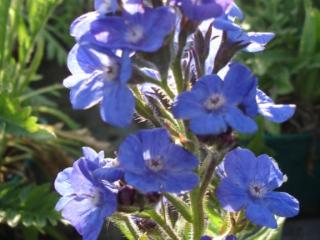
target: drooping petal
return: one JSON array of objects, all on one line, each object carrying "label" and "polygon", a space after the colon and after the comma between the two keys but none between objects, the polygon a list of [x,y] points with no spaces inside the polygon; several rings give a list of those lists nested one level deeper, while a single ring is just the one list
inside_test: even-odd
[{"label": "drooping petal", "polygon": [[103,99],[100,106],[100,113],[103,121],[115,126],[120,127],[125,127],[129,126],[132,120],[135,107],[135,102],[133,94],[127,86],[117,85],[109,88],[104,94]]},{"label": "drooping petal", "polygon": [[[98,157],[98,156],[97,152],[92,149],[93,148],[87,147],[82,147],[83,156],[87,159],[93,162],[95,162],[95,161]],[[96,162],[99,163],[99,162],[100,161]]]},{"label": "drooping petal", "polygon": [[71,167],[64,169],[62,172],[58,173],[54,183],[55,190],[61,195],[69,195],[73,193],[73,191],[71,183],[71,176],[72,168]]},{"label": "drooping petal", "polygon": [[162,175],[162,184],[161,182],[162,191],[176,193],[178,193],[182,191],[189,191],[191,190],[198,185],[199,181],[199,177],[197,174],[190,172],[169,172]]},{"label": "drooping petal", "polygon": [[80,83],[80,82],[85,81],[85,80],[90,78],[90,75],[84,74],[86,75],[71,75],[64,79],[63,82],[63,86],[70,89],[71,88],[75,86]]},{"label": "drooping petal", "polygon": [[227,177],[235,184],[244,189],[249,185],[250,181],[254,178],[255,172],[256,158],[254,154],[249,150],[238,147],[238,148],[235,149],[226,154],[226,155],[222,163],[223,164],[223,168],[225,172]]},{"label": "drooping petal", "polygon": [[299,203],[297,199],[287,193],[283,192],[268,192],[265,197],[264,200],[266,207],[273,213],[279,216],[286,217],[291,217],[296,216],[299,212]]},{"label": "drooping petal", "polygon": [[57,211],[61,211],[70,201],[75,200],[73,199],[77,196],[68,195],[66,196],[62,196],[58,201],[55,206],[55,210]]},{"label": "drooping petal", "polygon": [[225,116],[225,119],[228,124],[234,129],[240,132],[241,133],[247,134],[251,134],[257,131],[258,129],[258,127],[255,121],[251,118],[245,115],[244,114],[242,111],[235,107],[230,107],[227,112]]},{"label": "drooping petal", "polygon": [[227,128],[227,124],[222,115],[216,114],[218,115],[210,114],[204,114],[198,117],[197,117],[190,120],[190,128],[195,134],[202,135],[206,135],[213,134],[217,135],[221,133],[226,132]]},{"label": "drooping petal", "polygon": [[70,89],[70,100],[74,109],[87,109],[95,105],[101,101],[103,95],[103,91],[104,85],[100,75],[93,75],[89,78],[79,83]]},{"label": "drooping petal", "polygon": [[246,206],[248,202],[248,197],[245,191],[232,182],[227,176],[226,178],[222,179],[218,186],[216,190],[216,195],[222,207],[226,210],[231,212],[235,212],[240,210]]},{"label": "drooping petal", "polygon": [[293,116],[296,106],[293,104],[275,104],[271,98],[266,95],[263,91],[259,90],[258,89],[256,97],[259,109],[259,113],[267,119],[273,122],[280,123],[286,121]]},{"label": "drooping petal", "polygon": [[93,11],[80,16],[73,21],[70,28],[70,34],[71,36],[76,38],[77,41],[87,33],[90,32],[92,22],[102,17],[98,12],[94,11]]},{"label": "drooping petal", "polygon": [[246,215],[249,220],[255,224],[265,226],[271,228],[277,228],[277,223],[271,211],[270,211],[264,206],[262,204],[256,203],[251,202],[247,207],[246,210]]}]

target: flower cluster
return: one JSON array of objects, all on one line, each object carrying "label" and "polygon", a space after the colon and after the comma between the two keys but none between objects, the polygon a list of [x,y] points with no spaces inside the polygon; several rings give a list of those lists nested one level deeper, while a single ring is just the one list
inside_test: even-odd
[{"label": "flower cluster", "polygon": [[[56,208],[69,223],[87,240],[97,239],[106,218],[112,220],[115,213],[128,217],[125,228],[131,239],[141,239],[152,227],[152,234],[163,240],[162,233],[171,239],[189,238],[190,233],[197,240],[207,240],[217,236],[221,239],[237,239],[238,234],[250,223],[275,229],[277,224],[274,216],[292,217],[298,214],[299,202],[290,194],[272,191],[281,186],[285,179],[274,160],[266,155],[255,156],[249,149],[234,148],[235,141],[224,141],[221,136],[235,132],[242,134],[253,134],[260,128],[254,119],[260,115],[271,122],[282,123],[292,117],[295,111],[295,104],[277,104],[260,89],[258,80],[248,67],[231,59],[240,50],[255,52],[264,50],[267,44],[275,36],[271,33],[248,33],[235,23],[235,19],[243,19],[243,14],[232,0],[173,0],[166,3],[160,0],[147,1],[137,0],[95,0],[94,5],[95,10],[79,17],[72,23],[70,32],[77,42],[69,53],[67,62],[71,75],[62,82],[70,91],[70,100],[74,109],[87,109],[99,104],[102,121],[117,127],[129,127],[135,115],[137,120],[146,122],[155,128],[141,130],[128,136],[119,147],[114,159],[105,158],[103,152],[97,153],[89,147],[83,147],[83,157],[75,161],[73,166],[59,173],[54,186],[61,197]],[[216,189],[212,201],[218,200],[222,209],[218,212],[225,216],[233,217],[234,212],[245,211],[244,215],[239,214],[228,229],[222,227],[216,234],[206,230],[206,197],[211,185]],[[213,144],[201,140],[208,136],[218,140]],[[180,230],[185,223],[186,233]],[[137,228],[144,231],[143,236]],[[137,226],[131,226],[133,220]],[[217,33],[220,38],[212,35]]]}]

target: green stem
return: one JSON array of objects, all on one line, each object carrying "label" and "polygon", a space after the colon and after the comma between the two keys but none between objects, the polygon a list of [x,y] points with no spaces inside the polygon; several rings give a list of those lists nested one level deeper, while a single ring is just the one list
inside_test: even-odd
[{"label": "green stem", "polygon": [[172,66],[172,70],[175,80],[178,93],[181,93],[184,89],[184,82],[182,72],[181,63],[181,59],[186,42],[188,34],[186,32],[182,31],[179,36],[179,46],[178,51]]},{"label": "green stem", "polygon": [[179,198],[172,195],[168,193],[164,193],[164,195],[176,209],[181,215],[181,216],[185,218],[186,221],[191,222],[192,222],[192,215],[190,211],[189,206],[183,201]]},{"label": "green stem", "polygon": [[30,92],[25,94],[20,97],[20,100],[23,101],[29,98],[46,93],[51,92],[57,90],[63,89],[64,87],[60,84],[56,84],[49,86],[45,87],[35,90],[30,91]]},{"label": "green stem", "polygon": [[166,224],[165,220],[155,211],[153,210],[149,211],[148,212],[149,216],[158,224],[171,239],[175,240],[179,240],[179,238],[176,234],[175,232],[170,225]]},{"label": "green stem", "polygon": [[139,239],[139,234],[137,230],[129,217],[125,215],[120,213],[116,213],[115,215],[114,213],[114,217],[124,222],[127,228],[130,232],[131,234],[134,238],[135,239]]},{"label": "green stem", "polygon": [[204,224],[205,226],[204,219],[204,210],[203,199],[200,198],[199,191],[199,187],[195,188],[190,194],[190,197],[193,215],[193,240],[199,240],[203,234],[204,230]]}]

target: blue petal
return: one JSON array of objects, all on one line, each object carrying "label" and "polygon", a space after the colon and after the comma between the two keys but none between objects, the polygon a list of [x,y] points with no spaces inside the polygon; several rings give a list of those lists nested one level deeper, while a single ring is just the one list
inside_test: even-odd
[{"label": "blue petal", "polygon": [[145,165],[143,157],[143,152],[142,143],[140,139],[135,135],[132,134],[127,137],[124,142],[120,145],[118,154],[118,158],[120,165],[124,170],[124,171],[128,171],[139,174],[139,173],[143,172],[145,168],[144,165]]},{"label": "blue petal", "polygon": [[96,151],[89,147],[82,147],[82,151],[85,158],[91,161],[95,162],[95,161],[98,157],[98,155]]},{"label": "blue petal", "polygon": [[61,211],[70,201],[74,200],[75,196],[72,196],[68,195],[70,196],[65,196],[61,197],[57,203],[56,202],[55,209],[57,211]]},{"label": "blue petal", "polygon": [[216,190],[216,195],[222,207],[226,210],[230,212],[234,212],[239,211],[246,206],[248,201],[248,197],[245,191],[246,190],[244,190],[240,188],[235,184],[227,177],[227,178],[222,179],[218,186]]},{"label": "blue petal", "polygon": [[167,154],[165,151],[172,143],[169,135],[166,129],[162,128],[155,128],[153,129],[141,130],[137,135],[139,138],[142,145],[142,147],[144,154],[148,153],[151,156],[158,156],[164,152]]},{"label": "blue petal", "polygon": [[144,1],[140,0],[122,0],[122,6],[126,12],[127,12],[131,14],[132,14],[142,11],[143,7],[142,2]]},{"label": "blue petal", "polygon": [[237,25],[232,22],[231,21],[220,18],[218,18],[213,21],[213,26],[217,29],[218,29],[229,32],[230,31],[238,31],[242,29]]},{"label": "blue petal", "polygon": [[227,124],[222,115],[211,113],[213,114],[203,114],[202,116],[195,118],[191,119],[190,124],[190,129],[191,129],[193,133],[200,135],[207,135],[212,134],[217,135],[221,133],[226,132],[227,128]]},{"label": "blue petal", "polygon": [[173,104],[172,111],[175,118],[188,119],[194,118],[204,113],[204,108],[202,103],[203,99],[202,94],[196,94],[200,92],[201,91],[193,91],[189,92],[185,92],[179,95],[176,100]]},{"label": "blue petal", "polygon": [[100,213],[100,209],[95,207],[90,200],[86,199],[80,199],[69,202],[62,211],[62,217],[67,220],[71,222],[71,224],[75,227],[79,234],[81,234],[85,240],[96,240],[101,230],[104,219],[104,216]]},{"label": "blue petal", "polygon": [[80,82],[85,81],[85,80],[90,78],[90,75],[84,74],[86,75],[71,75],[64,79],[63,82],[63,86],[67,88],[71,88],[75,86],[80,83]]},{"label": "blue petal", "polygon": [[170,144],[168,147],[163,150],[166,151],[162,153],[163,159],[165,164],[165,168],[169,171],[177,171],[192,170],[196,168],[198,166],[199,162],[195,156],[193,154],[186,150],[182,147],[174,144]]},{"label": "blue petal", "polygon": [[291,217],[296,216],[299,212],[299,203],[297,199],[296,199],[292,196],[284,192],[271,192],[267,193],[264,199],[264,201],[268,209],[275,214],[279,216],[286,217]]},{"label": "blue petal", "polygon": [[[274,190],[276,188],[280,187],[284,181],[284,176],[280,169],[279,169],[278,165],[272,158],[265,154],[263,154],[257,157],[258,164],[259,163],[265,163],[259,168],[263,169],[264,167],[268,168],[266,169],[260,171],[267,171],[267,169],[270,169],[264,175],[266,176],[262,177],[261,176],[261,181],[265,183],[266,187],[270,190]],[[267,164],[268,166],[268,167],[266,166]]]},{"label": "blue petal", "polygon": [[246,209],[246,215],[249,220],[254,223],[260,225],[265,226],[271,228],[277,228],[277,223],[274,216],[273,215],[266,207],[261,204],[257,203],[250,203]]},{"label": "blue petal", "polygon": [[55,180],[54,185],[56,191],[61,195],[69,195],[73,193],[73,191],[71,183],[71,179],[72,167],[70,167],[65,169],[61,172],[59,172]]},{"label": "blue petal", "polygon": [[189,18],[190,20],[197,21],[202,21],[211,18],[215,18],[220,16],[225,13],[224,12],[230,5],[233,1],[234,0],[224,0],[216,1],[218,0],[201,1],[197,1],[197,2],[190,0],[182,0],[181,2],[181,6],[183,14]]},{"label": "blue petal", "polygon": [[244,15],[240,8],[234,3],[230,6],[233,6],[229,8],[227,13],[228,17],[237,18],[240,20],[243,20],[244,16]]},{"label": "blue petal", "polygon": [[251,41],[254,42],[259,43],[257,44],[265,45],[271,41],[275,36],[275,34],[271,32],[249,32],[248,35]]},{"label": "blue petal", "polygon": [[93,11],[95,12],[90,12],[80,16],[73,21],[70,28],[70,35],[74,37],[78,40],[80,40],[81,37],[90,31],[92,22],[102,17],[101,16],[98,12]]},{"label": "blue petal", "polygon": [[241,64],[237,63],[234,63],[229,66],[229,69],[224,79],[224,83],[223,90],[224,94],[228,100],[228,102],[233,104],[237,104],[241,103],[244,98],[249,94],[252,89],[257,87],[257,82],[256,78],[252,75],[252,73],[248,68]]},{"label": "blue petal", "polygon": [[292,104],[274,104],[274,103],[271,98],[268,97],[263,91],[259,90],[257,92],[257,100],[259,109],[259,113],[267,119],[273,122],[280,123],[286,121],[293,116],[296,106]]},{"label": "blue petal", "polygon": [[257,161],[255,156],[250,150],[239,147],[229,152],[225,157],[222,163],[223,164],[223,168],[228,178],[235,184],[244,189],[245,189],[254,178],[255,174],[256,174],[255,169],[256,163]]},{"label": "blue petal", "polygon": [[101,14],[106,14],[111,12],[115,12],[117,10],[118,6],[117,0],[95,0],[94,4],[95,10],[99,12]]},{"label": "blue petal", "polygon": [[74,109],[87,109],[95,105],[101,101],[103,94],[103,89],[104,85],[100,75],[94,76],[96,75],[92,75],[91,77],[78,83],[78,84],[71,88],[70,93],[70,100]]},{"label": "blue petal", "polygon": [[234,129],[240,132],[240,133],[251,134],[257,131],[258,129],[258,127],[255,121],[249,117],[245,115],[244,114],[242,111],[235,107],[230,107],[227,112],[225,116],[225,119],[228,124]]},{"label": "blue petal", "polygon": [[120,82],[123,84],[127,83],[131,77],[132,73],[132,66],[130,56],[129,57],[130,52],[125,50],[122,52],[121,63],[121,67],[119,77]]},{"label": "blue petal", "polygon": [[192,172],[170,172],[172,173],[167,173],[163,174],[161,179],[162,181],[161,186],[162,184],[162,191],[175,193],[179,193],[182,191],[189,191],[196,187],[198,185],[199,181],[199,176]]},{"label": "blue petal", "polygon": [[114,126],[121,127],[126,127],[130,124],[132,120],[135,107],[135,102],[133,94],[127,86],[117,85],[112,87],[105,92],[103,99],[100,106],[100,113],[103,120],[104,121]]},{"label": "blue petal", "polygon": [[101,64],[98,57],[93,54],[88,47],[82,46],[78,44],[76,44],[71,50],[68,55],[67,61],[67,65],[70,72],[74,75],[78,75],[92,73],[97,69],[101,68]]},{"label": "blue petal", "polygon": [[139,173],[127,172],[125,174],[125,179],[127,183],[133,186],[142,192],[161,192],[163,189],[161,180],[155,175],[150,172],[151,171],[147,171],[143,172],[142,169]]},{"label": "blue petal", "polygon": [[94,171],[94,176],[99,179],[104,180],[106,180],[111,183],[121,179],[122,177],[123,179],[124,174],[122,170],[122,169],[114,167],[106,167],[104,168],[100,168]]}]

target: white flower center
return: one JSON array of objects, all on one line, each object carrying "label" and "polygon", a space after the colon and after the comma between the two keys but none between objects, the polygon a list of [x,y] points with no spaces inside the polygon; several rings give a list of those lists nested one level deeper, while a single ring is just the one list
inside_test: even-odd
[{"label": "white flower center", "polygon": [[254,182],[249,185],[249,189],[250,193],[253,197],[260,198],[264,197],[264,196],[267,192],[267,190],[264,185],[259,183]]},{"label": "white flower center", "polygon": [[219,94],[213,94],[204,102],[204,106],[207,111],[212,111],[216,110],[221,107],[225,103],[225,99],[223,95]]},{"label": "white flower center", "polygon": [[128,26],[128,30],[125,35],[125,39],[129,42],[132,43],[136,43],[140,41],[143,37],[144,35],[144,31],[142,26],[138,25]]},{"label": "white flower center", "polygon": [[109,63],[104,64],[104,66],[102,70],[103,72],[104,78],[106,81],[110,81],[114,80],[118,77],[119,71],[119,66],[115,59],[110,58],[108,62]]},{"label": "white flower center", "polygon": [[160,157],[156,157],[156,158],[147,159],[146,162],[146,166],[153,171],[157,172],[158,171],[162,170],[164,166],[162,159]]}]

